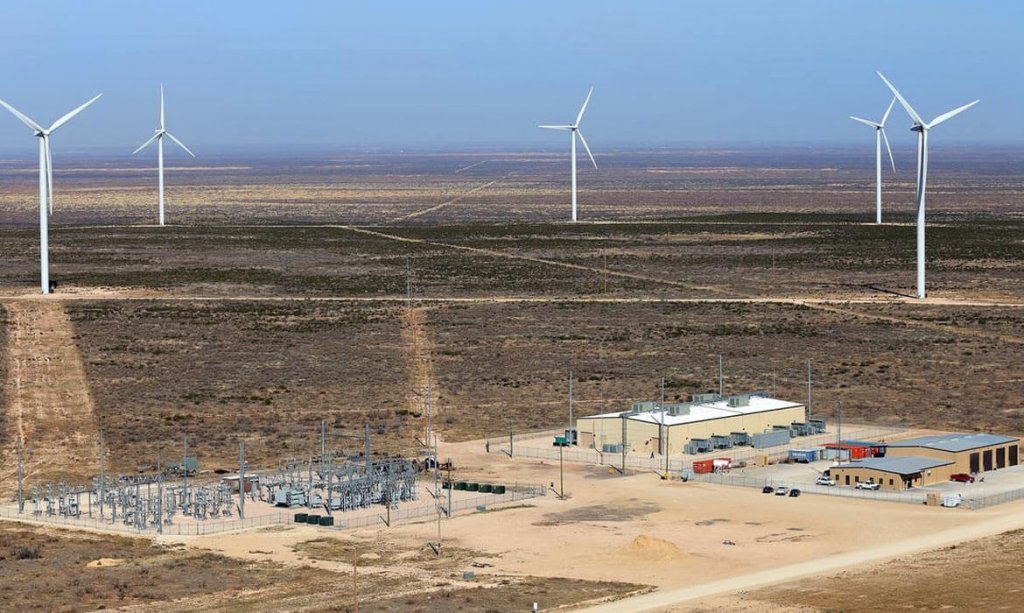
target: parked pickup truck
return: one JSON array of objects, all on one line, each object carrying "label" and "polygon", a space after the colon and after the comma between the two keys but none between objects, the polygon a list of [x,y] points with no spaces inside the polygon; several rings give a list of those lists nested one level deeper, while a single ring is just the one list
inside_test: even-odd
[{"label": "parked pickup truck", "polygon": [[881,485],[880,483],[874,482],[866,482],[862,481],[857,483],[856,486],[857,489],[872,490],[879,490]]},{"label": "parked pickup truck", "polygon": [[974,483],[975,478],[969,474],[963,473],[959,473],[951,475],[950,480],[955,482],[966,483]]},{"label": "parked pickup truck", "polygon": [[825,476],[820,476],[815,483],[816,485],[825,486],[836,486],[836,481],[829,478]]}]

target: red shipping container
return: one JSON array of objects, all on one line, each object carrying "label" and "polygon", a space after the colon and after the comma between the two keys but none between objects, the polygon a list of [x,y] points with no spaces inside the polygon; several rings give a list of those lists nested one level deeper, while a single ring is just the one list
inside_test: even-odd
[{"label": "red shipping container", "polygon": [[712,473],[714,469],[713,462],[712,459],[693,461],[693,472],[696,474],[705,474]]}]

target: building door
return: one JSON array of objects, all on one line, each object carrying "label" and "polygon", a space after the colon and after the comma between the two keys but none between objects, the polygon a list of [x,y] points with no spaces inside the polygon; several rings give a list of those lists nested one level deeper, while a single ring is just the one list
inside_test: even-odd
[{"label": "building door", "polygon": [[983,465],[984,471],[988,471],[992,470],[993,466],[992,459],[992,450],[988,449],[983,452]]},{"label": "building door", "polygon": [[996,448],[996,468],[1001,469],[1006,466],[1005,459],[1005,448]]},{"label": "building door", "polygon": [[980,454],[977,452],[970,454],[970,473],[976,473],[980,472]]},{"label": "building door", "polygon": [[1009,446],[1009,465],[1014,466],[1018,465],[1018,449],[1017,445]]},{"label": "building door", "polygon": [[850,475],[848,474],[846,475],[845,476],[845,485],[848,486],[850,485]]}]

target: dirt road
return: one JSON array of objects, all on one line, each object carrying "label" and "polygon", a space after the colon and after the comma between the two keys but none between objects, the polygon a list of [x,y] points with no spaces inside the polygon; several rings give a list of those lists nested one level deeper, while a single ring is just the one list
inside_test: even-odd
[{"label": "dirt road", "polygon": [[961,526],[874,547],[783,566],[767,570],[679,589],[651,593],[586,609],[593,613],[636,613],[650,611],[681,611],[692,608],[684,605],[694,600],[786,582],[810,576],[827,574],[861,565],[874,564],[909,554],[936,549],[954,544],[994,535],[1024,527],[1024,503],[1019,502],[998,508],[999,514],[986,520],[965,523]]},{"label": "dirt road", "polygon": [[67,480],[69,475],[91,476],[98,468],[98,427],[94,404],[87,383],[81,356],[74,342],[74,330],[62,303],[54,300],[38,299],[10,302],[5,305],[9,315],[8,380],[5,404],[10,445],[4,450],[0,473],[0,491],[9,492],[15,487],[17,444],[21,442],[25,451],[26,478],[34,482],[49,480]]}]

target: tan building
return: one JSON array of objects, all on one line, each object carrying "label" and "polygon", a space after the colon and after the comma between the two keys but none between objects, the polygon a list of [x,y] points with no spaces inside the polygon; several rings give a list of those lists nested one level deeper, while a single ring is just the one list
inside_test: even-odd
[{"label": "tan building", "polygon": [[[752,435],[772,430],[774,426],[788,426],[805,420],[805,408],[803,404],[772,398],[763,393],[752,393],[724,398],[711,394],[694,396],[691,402],[670,405],[660,408],[657,403],[636,403],[631,411],[610,413],[580,418],[576,421],[579,445],[600,450],[610,445],[618,445],[625,439],[628,452],[679,453],[691,439],[710,439],[713,435],[728,436],[732,433],[745,433]],[[663,436],[668,448],[662,446]]]},{"label": "tan building", "polygon": [[837,485],[855,487],[858,482],[880,483],[880,489],[900,491],[947,481],[954,472],[954,463],[950,460],[908,456],[900,457],[868,458],[829,468],[829,476],[835,480]]},{"label": "tan building", "polygon": [[1019,465],[1020,440],[1013,437],[983,433],[928,436],[894,442],[886,444],[886,457],[924,457],[953,462],[953,473],[979,473]]}]

